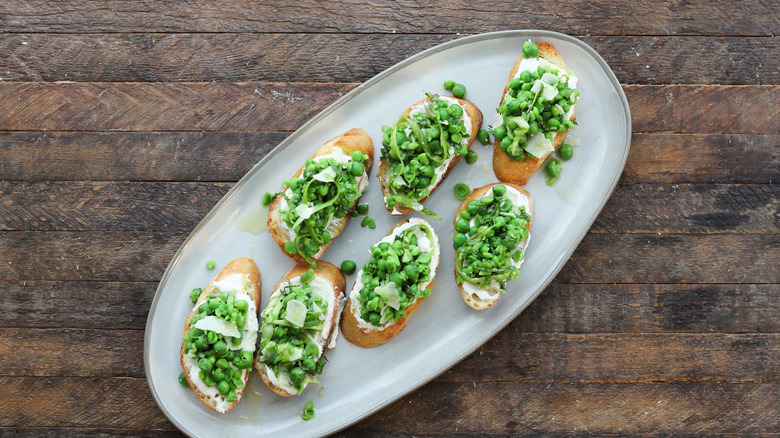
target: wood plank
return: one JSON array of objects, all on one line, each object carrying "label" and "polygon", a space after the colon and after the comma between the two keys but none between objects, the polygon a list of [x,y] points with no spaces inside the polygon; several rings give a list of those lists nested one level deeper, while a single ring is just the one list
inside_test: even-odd
[{"label": "wood plank", "polygon": [[52,132],[26,131],[22,132],[0,132],[0,180],[53,181],[74,179],[74,175],[78,175],[78,180],[157,181],[238,181],[256,163],[288,136],[288,132],[92,132]]},{"label": "wood plank", "polygon": [[685,135],[666,133],[636,133],[632,134],[632,142],[629,156],[620,181],[627,183],[642,183],[646,182],[661,183],[768,183],[780,181],[780,150],[777,146],[780,142],[780,135],[723,135],[695,134]]},{"label": "wood plank", "polygon": [[469,383],[455,384],[434,382],[400,400],[341,434],[346,437],[438,434],[467,436],[488,434],[503,435],[644,434],[650,435],[669,434],[681,436],[688,434],[741,434],[776,433],[780,428],[780,390],[776,384],[671,383],[621,384],[581,384]]},{"label": "wood plank", "polygon": [[15,438],[36,437],[44,436],[48,438],[67,438],[75,436],[88,436],[94,438],[125,437],[153,438],[172,437],[184,437],[184,435],[169,424],[170,429],[138,429],[94,427],[86,428],[60,427],[53,428],[49,427],[36,427],[32,428],[26,427],[0,427],[0,438],[4,438],[11,437]]},{"label": "wood plank", "polygon": [[[510,329],[502,332],[469,357],[442,376],[438,381],[457,382],[578,382],[601,383],[677,382],[715,381],[737,383],[774,383],[780,367],[780,334],[552,334],[520,333]],[[0,348],[8,353],[0,355],[0,376],[107,377],[144,377],[143,356],[137,353],[144,348],[144,332],[140,330],[108,330],[9,328],[0,330]],[[339,350],[333,350],[328,357],[337,357]],[[36,355],[28,354],[35,349]],[[181,333],[170,333],[178,337]]]},{"label": "wood plank", "polygon": [[295,130],[342,95],[354,88],[357,84],[342,84],[230,83],[45,83],[0,83],[0,130],[69,130],[92,131],[118,130],[129,131],[202,131],[223,130],[230,131]]},{"label": "wood plank", "polygon": [[211,32],[420,33],[469,33],[513,29],[546,29],[573,34],[654,35],[688,34],[729,35],[776,35],[779,24],[772,3],[756,0],[735,3],[698,1],[687,3],[684,8],[674,2],[666,1],[648,3],[623,0],[576,0],[563,9],[557,1],[541,0],[530,6],[509,7],[495,0],[461,1],[442,3],[403,1],[377,1],[369,4],[306,0],[288,4],[255,3],[248,0],[232,0],[215,3],[204,0],[192,0],[185,4],[148,2],[141,0],[78,0],[64,4],[51,0],[8,0],[5,5],[1,24],[4,32],[52,32],[75,33],[116,32]]},{"label": "wood plank", "polygon": [[744,235],[769,233],[780,234],[780,222],[777,217],[780,206],[780,185],[708,185],[631,184],[618,186],[589,231],[599,233],[731,233]]},{"label": "wood plank", "polygon": [[[517,318],[506,329],[521,333],[780,333],[780,285],[625,285],[603,284],[562,284],[554,282]],[[157,289],[157,283],[66,281],[33,281],[29,282],[0,282],[0,288],[9,299],[5,303],[5,312],[0,313],[0,328],[70,328],[116,330],[144,330],[151,302]],[[85,307],[93,310],[88,314],[84,312]]]},{"label": "wood plank", "polygon": [[[0,230],[13,231],[191,231],[233,185],[228,183],[82,182],[0,182]],[[592,227],[590,232],[605,233],[719,233],[742,234],[780,234],[780,225],[777,221],[777,211],[780,204],[780,185],[696,185],[620,184]]]},{"label": "wood plank", "polygon": [[438,378],[438,382],[512,382],[601,383],[682,382],[712,381],[734,383],[777,383],[777,376],[780,369],[780,334],[755,335],[681,334],[522,334],[510,329],[504,330],[469,357]]},{"label": "wood plank", "polygon": [[[275,83],[49,83],[11,82],[0,84],[0,130],[159,131],[225,131],[294,130],[358,84]],[[780,86],[649,86],[629,85],[624,87],[630,105],[634,132],[721,133],[780,134],[780,126],[775,122],[780,115],[780,101],[774,98],[780,91]],[[114,108],[108,113],[104,110]]]},{"label": "wood plank", "polygon": [[720,285],[711,284],[695,285],[678,284],[674,285],[632,284],[560,284],[557,279],[504,330],[523,333],[763,333],[780,333],[780,285],[740,285],[736,284]]},{"label": "wood plank", "polygon": [[[44,181],[73,180],[76,173],[79,180],[120,181],[237,181],[256,163],[288,136],[288,132],[66,132],[22,131],[18,132],[0,132],[0,180]],[[658,133],[633,133],[631,148],[621,183],[769,183],[780,180],[780,149],[774,146],[780,143],[780,135],[712,134],[713,135]]]},{"label": "wood plank", "polygon": [[174,429],[170,423],[158,408],[144,378],[115,377],[111,378],[35,377],[0,377],[0,384],[14,386],[0,402],[3,414],[0,418],[0,427],[76,427],[150,429]]},{"label": "wood plank", "polygon": [[633,234],[600,234],[588,233],[556,278],[559,283],[628,283],[651,284],[689,283],[780,283],[780,235],[749,236],[731,235]]},{"label": "wood plank", "polygon": [[[362,436],[385,433],[410,434],[513,434],[532,431],[538,434],[589,433],[772,433],[780,428],[779,392],[776,384],[682,383],[609,384],[499,383],[454,383],[434,381],[339,435],[345,436]],[[128,378],[98,378],[84,379],[68,378],[4,377],[0,381],[9,390],[0,405],[4,412],[0,427],[45,428],[85,428],[156,429],[169,430],[173,428],[155,405],[144,379]]]},{"label": "wood plank", "polygon": [[[0,356],[1,376],[22,376],[135,377],[144,378],[143,354],[138,354],[144,350],[144,330],[108,330],[13,328],[0,329],[0,351],[5,352]],[[89,309],[89,314],[94,312],[91,306],[81,310]]]},{"label": "wood plank", "polygon": [[[556,278],[561,283],[626,283],[649,284],[708,283],[721,284],[744,283],[780,283],[780,252],[774,250],[780,246],[780,235],[738,235],[724,234],[702,235],[670,234],[603,234],[589,233]],[[37,280],[60,281],[159,281],[172,256],[186,237],[185,233],[127,231],[85,232],[48,232],[0,231],[0,281],[33,281]],[[272,257],[286,257],[280,253],[273,253]]]},{"label": "wood plank", "polygon": [[[58,282],[35,281],[24,282],[0,283],[0,290],[4,291],[6,311],[0,313],[0,327],[11,328],[69,328],[119,330],[144,330],[150,306],[158,286],[158,282],[98,282],[80,281]],[[83,310],[90,309],[89,313]]]},{"label": "wood plank", "polygon": [[[188,33],[164,34],[83,34],[14,33],[0,35],[0,65],[1,79],[7,82],[48,81],[124,82],[239,82],[258,81],[311,82],[363,82],[400,61],[436,45],[459,38],[461,34],[301,34],[289,33],[273,34],[239,33],[196,34]],[[780,53],[780,42],[775,38],[736,37],[722,38],[699,36],[605,37],[585,36],[581,39],[601,54],[623,84],[771,85],[780,83],[780,71],[766,67],[768,53]],[[265,50],[272,45],[273,51]]]}]

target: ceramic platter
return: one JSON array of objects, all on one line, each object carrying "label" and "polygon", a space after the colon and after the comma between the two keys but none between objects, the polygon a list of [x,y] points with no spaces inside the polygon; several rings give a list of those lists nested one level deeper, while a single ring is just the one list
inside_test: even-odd
[{"label": "ceramic platter", "polygon": [[[331,434],[363,418],[435,378],[482,345],[522,312],[554,278],[586,233],[614,189],[629,152],[631,130],[628,104],[618,81],[606,63],[592,48],[575,38],[558,33],[528,30],[491,33],[465,37],[424,51],[396,65],[349,92],[295,132],[257,164],[210,211],[176,253],[163,276],[153,301],[146,326],[144,353],[146,375],[152,393],[164,414],[182,431],[191,436],[284,436],[288,438]],[[453,278],[452,218],[460,202],[453,196],[453,186],[460,181],[474,188],[496,181],[492,168],[492,149],[475,141],[473,147],[480,159],[470,166],[463,159],[425,205],[442,216],[441,222],[432,222],[442,242],[441,260],[433,291],[402,332],[386,344],[368,350],[351,345],[340,336],[320,379],[324,385],[310,385],[300,396],[284,398],[271,393],[253,370],[242,401],[230,412],[220,416],[200,403],[191,390],[178,384],[179,356],[183,324],[192,307],[188,295],[192,288],[204,286],[219,269],[236,257],[251,257],[258,263],[263,279],[261,309],[265,306],[273,286],[293,264],[262,229],[263,209],[259,207],[264,193],[281,191],[283,180],[290,177],[324,142],[352,128],[361,127],[372,136],[376,151],[369,187],[359,202],[370,204],[369,214],[376,219],[377,229],[361,228],[359,220],[352,220],[323,257],[338,266],[345,258],[355,261],[359,268],[367,259],[369,246],[383,237],[401,219],[385,212],[376,172],[382,136],[381,125],[394,123],[407,107],[429,92],[445,94],[442,83],[450,79],[467,86],[467,97],[484,112],[484,129],[492,122],[512,65],[520,55],[522,43],[528,39],[552,42],[578,77],[582,95],[576,109],[578,125],[569,134],[581,141],[554,186],[546,185],[544,171],[536,172],[526,187],[535,198],[535,215],[529,244],[519,279],[511,282],[507,292],[492,309],[477,312],[464,305]],[[301,412],[308,401],[313,399],[317,416],[309,421],[301,421]],[[218,262],[213,272],[204,268],[209,259]],[[355,274],[347,277],[348,289],[354,284]]]}]

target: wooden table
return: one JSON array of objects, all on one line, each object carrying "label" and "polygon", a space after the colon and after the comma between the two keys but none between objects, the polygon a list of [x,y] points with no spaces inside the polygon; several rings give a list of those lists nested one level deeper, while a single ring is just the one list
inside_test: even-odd
[{"label": "wooden table", "polygon": [[780,5],[776,0],[656,2],[594,0],[563,3],[546,0],[511,5],[487,1],[422,2],[378,0],[370,3],[306,0],[302,2],[89,0],[5,0],[0,8],[0,383],[0,436],[155,436],[179,434],[157,407],[147,387],[142,360],[145,319],[158,282],[171,257],[200,219],[253,164],[329,103],[386,68],[426,48],[470,34],[507,29],[547,29],[575,35],[596,49],[614,70],[628,97],[633,117],[632,149],[624,174],[607,206],[553,284],[519,317],[490,342],[437,379],[338,435],[343,436],[625,434],[780,434],[780,74]]}]

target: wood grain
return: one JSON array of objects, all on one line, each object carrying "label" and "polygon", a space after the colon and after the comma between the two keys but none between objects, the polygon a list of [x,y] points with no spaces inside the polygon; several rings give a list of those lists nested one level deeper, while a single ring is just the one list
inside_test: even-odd
[{"label": "wood grain", "polygon": [[[0,230],[13,231],[130,231],[134,230],[184,232],[191,231],[233,185],[228,183],[82,182],[0,182]],[[780,205],[780,187],[776,185],[708,185],[620,184],[591,228],[592,233],[702,233],[779,234],[778,209]],[[262,199],[258,193],[257,204]]]},{"label": "wood grain", "polygon": [[[285,132],[56,132],[23,131],[19,132],[0,132],[0,180],[42,181],[73,180],[76,173],[81,181],[237,181],[257,162],[290,134]],[[677,134],[658,132],[634,134],[628,160],[620,182],[627,183],[768,183],[780,180],[780,149],[774,146],[780,143],[780,135],[714,134]],[[588,145],[583,145],[583,155]]]},{"label": "wood grain", "polygon": [[[555,334],[519,333],[513,330],[506,330],[437,380],[449,382],[583,382],[596,383],[683,382],[715,381],[737,383],[775,383],[780,366],[780,335],[776,334]],[[143,356],[137,353],[143,350],[143,330],[46,329],[12,328],[0,330],[0,347],[9,353],[0,356],[0,376],[23,377],[27,376],[112,377],[144,377]],[[341,354],[338,349],[327,355],[332,358]],[[31,358],[27,355],[31,349],[38,351]],[[516,354],[506,355],[507,350],[513,350]],[[567,358],[578,358],[574,363]]]},{"label": "wood grain", "polygon": [[[358,84],[275,83],[49,83],[0,83],[0,130],[153,131],[225,131],[294,130]],[[772,97],[780,93],[780,86],[655,86],[629,85],[624,87],[631,109],[634,132],[670,131],[675,133],[744,134],[779,134],[780,126],[775,122],[780,115],[780,102]],[[384,115],[377,115],[377,126],[384,122]]]},{"label": "wood grain", "polygon": [[[670,383],[618,384],[493,382],[456,384],[436,381],[400,400],[339,436],[361,436],[386,433],[403,434],[513,434],[533,431],[538,434],[570,434],[579,432],[650,433],[772,433],[780,428],[777,385],[703,382],[699,383]],[[106,378],[2,377],[0,381],[8,390],[0,405],[6,414],[1,419],[0,427],[43,428],[109,428],[151,430],[172,428],[156,406],[143,378]],[[735,410],[733,406],[749,406],[753,415],[744,415],[744,410]],[[426,417],[426,422],[409,423],[408,418]],[[55,408],[67,404],[68,410]],[[586,411],[592,414],[583,420]]]},{"label": "wood grain", "polygon": [[[246,0],[231,0],[215,3],[205,0],[193,0],[186,3],[151,3],[140,0],[78,0],[64,4],[51,0],[9,0],[4,5],[2,24],[5,32],[54,32],[77,33],[112,32],[237,32],[390,33],[469,33],[513,29],[545,29],[572,34],[655,35],[684,34],[725,35],[776,35],[779,23],[771,2],[752,0],[737,3],[697,1],[682,5],[671,1],[645,2],[597,0],[593,1],[575,0],[562,9],[558,1],[542,0],[530,4],[509,6],[496,0],[462,1],[442,3],[382,0],[368,4],[307,0],[294,3],[259,3]],[[43,15],[39,11],[53,11]]]},{"label": "wood grain", "polygon": [[[252,82],[256,81],[289,82],[363,82],[402,60],[429,48],[462,37],[456,34],[382,34],[258,33],[88,34],[13,33],[0,35],[0,67],[4,82],[77,81],[94,82]],[[622,84],[664,85],[669,84],[752,85],[777,85],[780,81],[780,72],[767,67],[767,54],[780,52],[780,42],[775,38],[738,37],[718,38],[699,36],[605,37],[583,36],[582,40],[603,56]]]},{"label": "wood grain", "polygon": [[[557,277],[560,283],[628,283],[651,284],[706,283],[780,283],[780,253],[774,249],[780,247],[780,235],[739,235],[723,234],[701,235],[673,234],[591,234],[587,235]],[[146,232],[142,231],[53,232],[2,231],[0,235],[0,258],[6,262],[0,265],[0,281],[151,281],[158,281],[175,252],[183,242],[187,233]],[[268,257],[285,257],[282,253],[271,252]]]},{"label": "wood grain", "polygon": [[[562,284],[554,282],[517,318],[507,327],[517,333],[780,333],[780,285],[689,285],[685,284],[665,285]],[[158,282],[27,281],[23,282],[0,282],[0,290],[5,291],[7,311],[0,313],[0,328],[43,328],[125,330],[143,330]],[[185,287],[182,298],[182,307],[187,305]],[[514,285],[519,289],[510,289],[510,294],[522,289],[522,285]],[[93,309],[88,314],[84,308]]]},{"label": "wood grain", "polygon": [[[401,436],[405,434],[475,435],[490,434],[566,435],[575,434],[739,434],[776,433],[780,428],[780,392],[774,384],[681,383],[611,384],[587,384],[462,383],[435,382],[399,401],[338,436]],[[407,419],[422,417],[427,421],[413,424]],[[749,408],[735,410],[736,406]]]}]

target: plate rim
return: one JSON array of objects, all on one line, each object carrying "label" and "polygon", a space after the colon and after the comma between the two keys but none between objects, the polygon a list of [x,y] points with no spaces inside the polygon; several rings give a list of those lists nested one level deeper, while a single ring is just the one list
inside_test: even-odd
[{"label": "plate rim", "polygon": [[529,37],[558,39],[575,45],[593,58],[605,74],[617,93],[626,121],[625,130],[626,136],[619,167],[609,184],[609,188],[598,202],[593,215],[586,223],[582,235],[559,256],[543,285],[531,294],[525,304],[520,306],[490,332],[485,339],[472,348],[466,348],[461,355],[425,376],[418,385],[410,386],[399,392],[382,399],[363,414],[321,431],[318,436],[324,436],[345,429],[413,391],[417,390],[448,370],[471,354],[501,331],[531,304],[549,285],[581,242],[611,196],[624,170],[631,146],[632,128],[630,109],[623,88],[610,67],[596,50],[578,38],[558,32],[538,29],[521,29],[490,32],[464,36],[435,46],[415,54],[397,63],[357,86],[318,113],[276,146],[261,159],[219,200],[199,222],[176,251],[160,279],[152,301],[144,330],[144,373],[147,384],[156,404],[171,423],[180,431],[188,436],[196,436],[173,417],[159,397],[150,374],[150,356],[151,326],[161,293],[183,252],[194,237],[228,200],[250,180],[270,160],[327,116],[391,74],[432,55],[458,46],[496,39]]}]

